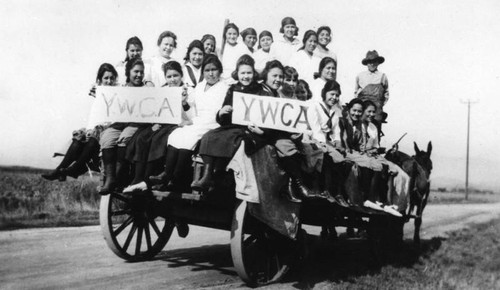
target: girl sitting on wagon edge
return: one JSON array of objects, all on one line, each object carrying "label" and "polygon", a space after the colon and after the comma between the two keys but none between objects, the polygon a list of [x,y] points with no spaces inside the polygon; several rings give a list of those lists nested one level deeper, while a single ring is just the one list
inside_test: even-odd
[{"label": "girl sitting on wagon edge", "polygon": [[[91,161],[94,168],[98,170],[98,157],[100,148],[99,141],[102,126],[96,126],[96,128],[92,130],[81,129],[73,132],[73,140],[70,146],[64,155],[64,157],[60,164],[50,173],[41,175],[43,178],[51,181],[57,179],[60,181],[66,181],[66,176],[70,176],[76,178],[87,171],[87,166]],[[111,64],[105,63],[99,67],[97,74],[96,81],[96,86],[115,86],[118,75],[117,72]]]},{"label": "girl sitting on wagon edge", "polygon": [[216,113],[222,105],[224,96],[228,87],[220,78],[223,70],[222,65],[218,58],[214,55],[207,55],[204,60],[202,65],[202,69],[204,76],[204,80],[196,86],[193,92],[189,95],[189,99],[188,103],[193,106],[195,115],[192,119],[192,125],[187,126],[175,129],[170,135],[168,139],[168,147],[166,151],[165,170],[159,175],[149,177],[150,181],[161,185],[152,188],[164,191],[169,190],[185,190],[189,188],[186,178],[189,174],[188,172],[191,166],[191,157],[198,141],[206,132],[219,126],[214,117]]},{"label": "girl sitting on wagon edge", "polygon": [[[100,140],[100,144],[102,152],[102,159],[104,166],[105,182],[99,192],[102,196],[108,194],[114,190],[118,186],[123,186],[129,171],[128,163],[125,158],[126,152],[126,146],[139,128],[146,125],[137,123],[112,123],[102,134]],[[144,86],[153,87],[153,83],[144,80],[144,62],[138,57],[127,62],[126,71],[127,82],[125,86],[132,87],[140,87]]]}]

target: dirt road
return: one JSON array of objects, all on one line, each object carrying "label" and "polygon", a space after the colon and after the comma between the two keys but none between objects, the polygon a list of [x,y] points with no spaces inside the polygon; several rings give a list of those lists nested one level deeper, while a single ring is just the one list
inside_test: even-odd
[{"label": "dirt road", "polygon": [[[0,232],[0,288],[5,289],[59,288],[108,289],[182,289],[211,288],[224,289],[245,288],[232,267],[229,245],[229,232],[191,226],[190,234],[185,240],[174,234],[163,252],[154,261],[135,263],[128,263],[115,256],[107,247],[98,226],[77,228],[56,228],[21,230]],[[444,236],[446,232],[462,228],[474,223],[480,223],[500,216],[500,203],[494,204],[460,205],[429,205],[425,212],[422,233],[422,239],[428,239],[438,236]],[[263,288],[292,288],[292,283],[284,283]],[[408,238],[412,236],[413,225],[408,223],[405,227],[405,234]],[[311,233],[317,233],[317,229],[307,229]]]}]

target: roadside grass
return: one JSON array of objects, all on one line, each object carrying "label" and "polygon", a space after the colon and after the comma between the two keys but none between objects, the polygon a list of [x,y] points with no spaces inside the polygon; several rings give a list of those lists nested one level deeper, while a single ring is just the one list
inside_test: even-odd
[{"label": "roadside grass", "polygon": [[469,194],[468,198],[469,199],[465,200],[465,193],[461,192],[440,192],[431,190],[428,201],[429,204],[468,204],[489,203],[493,203],[500,202],[500,193],[487,194],[489,193],[473,193]]},{"label": "roadside grass", "polygon": [[[340,242],[336,245],[328,244],[320,245],[303,267],[302,272],[298,274],[298,282],[293,283],[295,287],[301,289],[452,289],[500,289],[500,219],[451,233],[447,239],[437,238],[422,241],[421,247],[418,251],[411,240],[407,240],[399,249],[391,248],[382,250],[378,247],[371,247],[369,243]],[[290,282],[297,281],[296,275]]]},{"label": "roadside grass", "polygon": [[91,177],[87,174],[78,179],[68,178],[66,182],[48,181],[39,176],[47,170],[18,167],[0,167],[0,230],[33,227],[74,226],[93,225],[98,224],[98,213],[100,197],[97,193],[96,188],[99,183],[99,177],[95,175]]}]

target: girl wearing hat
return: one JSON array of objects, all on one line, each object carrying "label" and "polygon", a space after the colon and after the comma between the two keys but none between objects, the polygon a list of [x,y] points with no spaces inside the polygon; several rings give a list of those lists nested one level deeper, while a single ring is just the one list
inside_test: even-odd
[{"label": "girl wearing hat", "polygon": [[[229,23],[224,27],[223,34],[223,44],[221,50],[221,58],[223,70],[227,72],[231,72],[236,65],[237,61],[242,54],[248,53],[248,49],[246,46],[238,44],[239,28],[233,23]],[[230,74],[223,77],[226,79],[231,78]]]},{"label": "girl wearing hat", "polygon": [[195,88],[197,84],[203,80],[203,75],[201,71],[201,66],[203,61],[204,55],[204,46],[202,42],[198,40],[195,40],[190,43],[186,55],[184,59],[185,60],[185,64],[183,68],[183,74],[185,77],[185,85]]},{"label": "girl wearing hat", "polygon": [[298,72],[301,78],[310,84],[312,83],[314,75],[319,65],[320,59],[313,53],[317,45],[317,33],[311,30],[305,32],[303,39],[303,46],[296,52],[293,55],[289,62],[289,65],[295,68]]},{"label": "girl wearing hat", "polygon": [[329,26],[322,26],[317,29],[318,40],[318,45],[315,51],[319,58],[330,57],[336,61],[337,63],[337,57],[335,53],[328,48],[329,43],[330,45],[331,39],[331,30]]},{"label": "girl wearing hat", "polygon": [[384,121],[386,115],[383,111],[383,106],[387,103],[389,96],[388,80],[386,75],[378,70],[378,66],[385,61],[384,57],[380,56],[376,50],[366,52],[366,56],[362,61],[363,65],[367,66],[368,70],[360,73],[356,78],[355,89],[355,97],[359,98],[362,100],[370,100],[376,104],[376,115],[374,119],[380,129],[380,123]]},{"label": "girl wearing hat", "polygon": [[254,60],[255,58],[255,67],[257,72],[262,72],[265,67],[266,63],[272,60],[273,60],[273,58],[270,52],[271,45],[273,44],[273,36],[270,31],[264,30],[259,35],[259,40],[258,49],[253,55]]},{"label": "girl wearing hat", "polygon": [[291,17],[284,17],[281,23],[280,33],[282,33],[282,37],[278,37],[276,41],[272,45],[271,49],[273,56],[273,58],[278,60],[285,65],[289,65],[289,61],[292,56],[300,47],[300,41],[296,38],[299,30],[294,19]]},{"label": "girl wearing hat", "polygon": [[152,82],[155,86],[160,87],[165,84],[165,77],[162,68],[163,64],[167,63],[169,61],[174,60],[172,56],[173,52],[177,46],[177,36],[173,32],[169,31],[163,31],[159,36],[157,41],[158,49],[158,55],[151,58],[147,64],[146,74],[145,79]]}]

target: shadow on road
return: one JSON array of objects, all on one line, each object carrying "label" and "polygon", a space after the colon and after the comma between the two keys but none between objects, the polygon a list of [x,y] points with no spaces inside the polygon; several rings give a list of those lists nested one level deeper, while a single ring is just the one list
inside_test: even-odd
[{"label": "shadow on road", "polygon": [[221,274],[233,276],[237,276],[236,272],[232,270],[233,265],[230,250],[230,246],[227,244],[223,245],[219,244],[217,245],[213,245],[167,251],[162,252],[156,256],[155,260],[160,260],[168,262],[168,267],[179,267],[190,266],[192,271],[198,271],[215,270],[220,272]]},{"label": "shadow on road", "polygon": [[[368,275],[376,275],[385,267],[389,265],[394,268],[410,268],[417,263],[421,257],[428,257],[441,247],[443,238],[433,238],[429,240],[422,240],[419,251],[414,245],[412,241],[408,240],[398,247],[381,249],[375,247],[366,240],[340,240],[332,242],[323,241],[316,236],[308,236],[307,249],[308,253],[305,258],[299,262],[285,278],[283,283],[292,283],[293,287],[301,289],[311,288],[317,283],[329,281],[335,283],[354,281],[358,277]],[[214,245],[166,251],[159,254],[155,259],[167,262],[169,267],[190,267],[192,271],[200,271],[215,270],[222,274],[233,277],[237,276],[233,267],[229,245]]]},{"label": "shadow on road", "polygon": [[312,288],[315,284],[326,281],[337,283],[344,281],[351,282],[358,277],[368,275],[375,275],[381,272],[382,268],[389,265],[395,268],[410,268],[417,263],[421,257],[426,257],[430,255],[440,248],[443,240],[442,238],[433,238],[429,240],[422,240],[420,249],[416,248],[412,241],[408,240],[401,245],[382,249],[365,240],[341,240],[333,242],[329,242],[323,241],[316,237],[311,237],[308,248],[310,251],[304,261],[286,278],[286,282],[292,282],[294,287],[302,289]]}]

